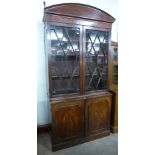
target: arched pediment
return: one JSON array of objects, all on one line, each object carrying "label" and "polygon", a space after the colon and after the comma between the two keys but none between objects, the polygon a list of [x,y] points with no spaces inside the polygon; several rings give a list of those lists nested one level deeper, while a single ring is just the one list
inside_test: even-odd
[{"label": "arched pediment", "polygon": [[95,7],[88,5],[76,3],[62,3],[64,4],[59,4],[46,7],[45,8],[44,10],[46,14],[53,14],[67,16],[80,18],[94,20],[105,22],[112,23],[116,20],[110,15],[104,11]]}]

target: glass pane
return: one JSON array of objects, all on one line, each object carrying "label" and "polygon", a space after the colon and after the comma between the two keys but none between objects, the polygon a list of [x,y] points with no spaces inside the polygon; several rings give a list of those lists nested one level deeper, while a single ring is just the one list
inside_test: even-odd
[{"label": "glass pane", "polygon": [[50,39],[51,44],[51,48],[49,52],[52,61],[51,68],[50,66],[51,71],[52,87],[52,95],[55,95],[68,93],[79,92],[80,88],[79,87],[79,60],[79,54],[80,54],[79,50],[80,46],[79,44],[80,32],[79,28],[74,28],[58,26],[51,26],[50,29],[50,34],[48,34],[48,39]]},{"label": "glass pane", "polygon": [[108,49],[109,45],[108,44],[109,36],[109,32],[105,31],[91,30],[86,29],[86,53],[85,58],[86,64],[86,81],[85,88],[86,86],[86,91],[93,90],[97,90],[106,89],[107,87],[107,83],[108,65]]},{"label": "glass pane", "polygon": [[116,64],[117,64],[118,58],[118,53],[117,48],[114,48],[113,53],[113,63]]},{"label": "glass pane", "polygon": [[113,65],[112,72],[113,76],[112,74],[113,78],[113,84],[118,84],[118,48],[114,48],[113,51],[113,61],[112,59]]}]

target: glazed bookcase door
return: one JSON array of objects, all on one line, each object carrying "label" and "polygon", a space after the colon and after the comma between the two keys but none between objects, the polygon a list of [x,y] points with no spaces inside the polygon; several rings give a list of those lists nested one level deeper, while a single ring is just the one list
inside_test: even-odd
[{"label": "glazed bookcase door", "polygon": [[80,91],[80,53],[81,49],[80,38],[81,33],[80,32],[80,27],[73,26],[67,25],[58,25],[58,26],[51,24],[48,25],[47,33],[48,59],[51,59],[47,62],[49,62],[48,66],[49,68],[49,79],[50,97],[63,94],[75,93],[79,93]]},{"label": "glazed bookcase door", "polygon": [[106,30],[100,30],[92,28],[89,28],[85,27],[84,30],[85,34],[84,49],[85,52],[84,57],[84,68],[85,74],[84,72],[85,78],[85,91],[101,90],[106,89],[107,89],[108,71],[108,57],[109,43],[110,31]]}]

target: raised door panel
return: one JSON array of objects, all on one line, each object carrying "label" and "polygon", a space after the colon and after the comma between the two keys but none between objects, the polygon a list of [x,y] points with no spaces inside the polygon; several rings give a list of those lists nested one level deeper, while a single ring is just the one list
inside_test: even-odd
[{"label": "raised door panel", "polygon": [[86,100],[86,135],[94,134],[100,132],[106,131],[109,130],[110,126],[110,111],[111,101],[111,97],[96,97],[98,98],[90,99]]},{"label": "raised door panel", "polygon": [[67,102],[54,104],[52,105],[53,121],[53,142],[56,143],[72,140],[76,138],[81,138],[79,137],[83,136],[84,124],[84,117],[83,106],[83,102],[81,101],[69,101]]}]

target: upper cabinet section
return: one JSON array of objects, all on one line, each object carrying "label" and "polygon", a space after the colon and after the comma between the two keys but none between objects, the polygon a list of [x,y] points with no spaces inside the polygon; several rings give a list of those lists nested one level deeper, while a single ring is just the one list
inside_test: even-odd
[{"label": "upper cabinet section", "polygon": [[109,76],[108,72],[109,66],[109,49],[111,45],[111,26],[115,19],[107,13],[97,8],[90,6],[82,4],[72,3],[65,3],[51,6],[44,8],[44,12],[45,34],[45,48],[48,55],[48,67],[49,89],[49,93],[51,98],[53,97],[75,95],[83,95],[88,93],[92,93],[102,91],[107,91],[108,87],[108,82]]},{"label": "upper cabinet section", "polygon": [[53,14],[66,16],[77,17],[87,19],[102,21],[110,23],[113,23],[115,20],[112,16],[105,12],[97,8],[87,5],[75,3],[63,3],[65,4],[61,4],[50,6],[45,8],[45,13],[48,14]]}]

